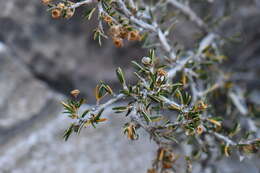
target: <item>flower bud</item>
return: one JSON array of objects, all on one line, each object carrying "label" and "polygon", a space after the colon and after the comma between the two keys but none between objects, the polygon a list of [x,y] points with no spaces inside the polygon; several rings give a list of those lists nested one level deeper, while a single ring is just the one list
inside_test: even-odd
[{"label": "flower bud", "polygon": [[157,72],[158,75],[161,76],[167,76],[167,72],[166,71],[162,69],[158,69]]},{"label": "flower bud", "polygon": [[58,3],[57,8],[64,9],[65,8],[65,4],[63,3]]},{"label": "flower bud", "polygon": [[202,101],[199,101],[196,106],[196,110],[202,111],[203,110],[207,109],[208,107],[209,106]]},{"label": "flower bud", "polygon": [[66,11],[65,18],[67,18],[67,19],[72,17],[74,14],[74,10],[71,9],[67,9]]},{"label": "flower bud", "polygon": [[81,92],[77,89],[73,90],[69,93],[74,97],[77,97],[80,93]]},{"label": "flower bud", "polygon": [[142,59],[142,63],[145,65],[150,65],[152,61],[150,57],[143,57]]},{"label": "flower bud", "polygon": [[205,128],[201,125],[199,125],[196,129],[196,133],[200,135],[203,133],[204,129]]}]

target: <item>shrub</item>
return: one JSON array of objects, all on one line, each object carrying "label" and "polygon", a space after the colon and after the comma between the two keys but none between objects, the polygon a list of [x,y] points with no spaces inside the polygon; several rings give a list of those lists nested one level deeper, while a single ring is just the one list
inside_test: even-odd
[{"label": "shrub", "polygon": [[[101,44],[102,38],[110,38],[116,47],[122,47],[126,41],[139,41],[143,43],[144,48],[150,49],[147,57],[140,57],[140,62],[131,62],[135,69],[136,84],[128,83],[121,68],[115,69],[118,79],[122,86],[121,91],[114,92],[109,85],[101,81],[95,89],[96,102],[95,106],[82,112],[78,111],[85,100],[78,97],[80,90],[71,91],[71,99],[62,103],[66,114],[74,120],[64,134],[65,141],[73,132],[80,133],[83,127],[91,126],[95,127],[104,122],[108,119],[102,117],[103,110],[117,101],[126,100],[128,104],[112,108],[117,113],[124,114],[130,120],[123,125],[123,131],[130,140],[138,140],[138,129],[143,129],[158,146],[158,151],[151,168],[148,173],[170,172],[174,170],[176,160],[182,157],[186,162],[186,172],[192,172],[192,163],[203,163],[204,167],[211,166],[215,159],[229,156],[232,154],[237,155],[241,158],[251,153],[256,153],[260,145],[260,140],[257,136],[257,127],[254,122],[259,109],[245,98],[238,85],[232,81],[232,76],[223,69],[221,65],[226,58],[222,51],[222,47],[226,43],[226,39],[218,33],[220,24],[215,24],[214,19],[210,22],[206,23],[192,10],[188,4],[180,0],[160,0],[156,1],[130,0],[85,0],[76,3],[66,0],[57,3],[50,0],[41,0],[44,4],[48,6],[53,18],[71,18],[78,7],[90,4],[95,4],[86,12],[85,17],[89,20],[96,11],[98,15],[98,25],[94,33],[94,38]],[[197,40],[197,45],[192,49],[181,49],[169,38],[177,20],[182,20],[182,16],[186,16],[189,20],[197,25],[201,30],[201,38]],[[184,149],[188,145],[192,150],[184,155],[176,155],[174,148]],[[112,97],[103,104],[102,99],[106,96]],[[109,28],[108,32],[103,31],[105,25]]]}]

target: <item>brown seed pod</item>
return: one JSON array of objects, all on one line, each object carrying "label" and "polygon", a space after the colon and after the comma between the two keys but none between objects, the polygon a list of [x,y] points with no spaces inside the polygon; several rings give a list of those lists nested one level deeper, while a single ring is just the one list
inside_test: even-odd
[{"label": "brown seed pod", "polygon": [[120,37],[121,30],[121,26],[119,25],[113,25],[115,26],[111,26],[109,30],[109,33],[111,36],[117,38],[115,37]]},{"label": "brown seed pod", "polygon": [[175,162],[176,158],[175,154],[173,152],[169,152],[171,153],[168,153],[167,159],[171,162]]},{"label": "brown seed pod", "polygon": [[167,76],[167,72],[166,71],[162,69],[158,69],[157,72],[158,75],[161,76]]},{"label": "brown seed pod", "polygon": [[148,173],[157,173],[157,172],[153,167],[152,169],[148,169],[147,172]]},{"label": "brown seed pod", "polygon": [[140,41],[141,39],[141,35],[140,37],[139,31],[136,30],[128,32],[128,37],[126,38],[130,41]]},{"label": "brown seed pod", "polygon": [[200,135],[201,134],[203,133],[204,129],[205,128],[201,125],[199,125],[196,129],[196,133]]},{"label": "brown seed pod", "polygon": [[51,0],[41,0],[41,2],[45,5],[47,5],[53,1]]},{"label": "brown seed pod", "polygon": [[120,36],[122,39],[126,39],[128,36],[128,32],[130,31],[126,30],[128,29],[124,27],[120,27]]},{"label": "brown seed pod", "polygon": [[69,93],[74,97],[77,97],[80,93],[81,92],[77,89],[73,90]]},{"label": "brown seed pod", "polygon": [[157,155],[157,159],[160,161],[162,161],[165,155],[165,150],[163,148],[159,148],[158,151]]},{"label": "brown seed pod", "polygon": [[52,18],[57,19],[61,17],[61,10],[56,8],[57,9],[53,9],[52,12],[51,10]]},{"label": "brown seed pod", "polygon": [[105,15],[104,14],[103,19],[104,21],[109,24],[112,24],[113,21],[111,16]]},{"label": "brown seed pod", "polygon": [[123,39],[121,38],[115,37],[112,38],[113,40],[114,45],[118,48],[121,48],[123,45]]},{"label": "brown seed pod", "polygon": [[172,163],[170,162],[163,162],[163,168],[168,169],[172,168]]},{"label": "brown seed pod", "polygon": [[208,105],[203,102],[204,101],[199,101],[196,106],[197,109],[199,110],[203,110],[207,109]]}]

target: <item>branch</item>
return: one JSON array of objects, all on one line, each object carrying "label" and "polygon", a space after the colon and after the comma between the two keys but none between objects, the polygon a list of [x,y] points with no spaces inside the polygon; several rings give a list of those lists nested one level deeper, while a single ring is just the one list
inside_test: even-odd
[{"label": "branch", "polygon": [[78,2],[74,4],[69,7],[70,9],[74,9],[79,7],[83,5],[90,4],[98,1],[96,0],[87,0],[79,2]]},{"label": "branch", "polygon": [[125,96],[124,94],[120,94],[118,95],[117,95],[113,98],[109,100],[105,103],[98,106],[98,110],[99,110],[103,109],[116,102],[121,99]]},{"label": "branch", "polygon": [[260,142],[260,138],[258,138],[250,140],[243,142],[236,142],[232,140],[226,136],[223,135],[219,133],[210,131],[209,133],[212,134],[217,138],[225,142],[229,145],[232,146],[245,145],[249,145],[253,144],[257,142]]},{"label": "branch", "polygon": [[[113,98],[104,103],[105,104],[98,105],[92,108],[92,112],[94,112],[94,114],[102,110],[103,109],[104,109],[109,106],[123,98],[124,98],[125,95],[123,94],[119,94],[117,95]],[[82,118],[80,118],[79,121],[83,121],[87,119],[89,117],[84,118],[86,117]]]},{"label": "branch", "polygon": [[165,35],[160,28],[156,22],[153,23],[153,25],[149,24],[142,20],[138,19],[132,15],[132,14],[127,8],[125,4],[122,0],[118,0],[118,4],[119,4],[121,10],[123,11],[124,15],[130,19],[130,21],[142,27],[143,28],[156,33],[159,38],[160,41],[162,45],[162,47],[169,55],[171,59],[176,59],[176,54],[172,47],[168,42],[167,37],[166,39]]},{"label": "branch", "polygon": [[197,16],[197,15],[190,7],[185,5],[181,3],[176,0],[168,0],[169,3],[173,5],[173,6],[181,11],[185,16],[189,17],[191,21],[195,22],[195,24],[206,32],[209,32],[210,29],[209,28],[207,25],[208,24],[205,24],[201,18]]},{"label": "branch", "polygon": [[202,55],[203,51],[204,50],[213,43],[213,42],[217,36],[215,34],[211,33],[207,35],[201,40],[201,41],[199,45],[198,51],[195,55],[191,55],[188,57],[184,59],[179,62],[177,62],[177,66],[176,66],[168,71],[168,78],[171,78],[175,76],[177,72],[181,71],[190,60],[192,60],[196,59]]}]

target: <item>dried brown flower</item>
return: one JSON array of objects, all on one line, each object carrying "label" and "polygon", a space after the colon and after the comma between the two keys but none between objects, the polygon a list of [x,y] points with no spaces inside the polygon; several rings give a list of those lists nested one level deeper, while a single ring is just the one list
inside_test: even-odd
[{"label": "dried brown flower", "polygon": [[73,90],[69,93],[74,97],[77,97],[80,93],[81,92],[77,89]]},{"label": "dried brown flower", "polygon": [[41,2],[45,5],[47,5],[53,1],[51,0],[41,0]]},{"label": "dried brown flower", "polygon": [[113,21],[111,16],[105,15],[104,14],[103,19],[104,21],[109,24],[112,24]]},{"label": "dried brown flower", "polygon": [[52,18],[57,19],[61,17],[61,10],[57,8],[55,10],[54,8],[51,12],[52,16]]},{"label": "dried brown flower", "polygon": [[130,31],[126,30],[128,29],[124,27],[120,27],[120,36],[122,39],[126,39],[128,36],[128,32]]},{"label": "dried brown flower", "polygon": [[168,169],[172,168],[172,163],[170,162],[163,162],[163,168]]},{"label": "dried brown flower", "polygon": [[114,37],[112,38],[113,40],[114,45],[118,48],[121,48],[123,45],[123,39],[118,37]]},{"label": "dried brown flower", "polygon": [[113,37],[120,37],[121,30],[121,26],[119,25],[113,25],[115,26],[111,26],[109,30],[110,35]]},{"label": "dried brown flower", "polygon": [[199,135],[203,133],[204,129],[205,128],[201,125],[199,125],[196,129],[197,134],[199,134]]},{"label": "dried brown flower", "polygon": [[164,157],[165,151],[163,148],[159,148],[158,151],[157,156],[157,160],[162,161]]},{"label": "dried brown flower", "polygon": [[157,173],[157,172],[153,167],[152,169],[148,169],[147,172],[148,173]]},{"label": "dried brown flower", "polygon": [[167,72],[166,71],[162,69],[158,69],[157,72],[158,75],[161,76],[167,76]]},{"label": "dried brown flower", "polygon": [[208,108],[208,105],[203,102],[204,101],[199,101],[197,104],[195,109],[198,110],[204,110]]},{"label": "dried brown flower", "polygon": [[140,41],[141,39],[141,35],[140,37],[139,31],[136,30],[128,32],[128,37],[126,38],[130,41]]}]

